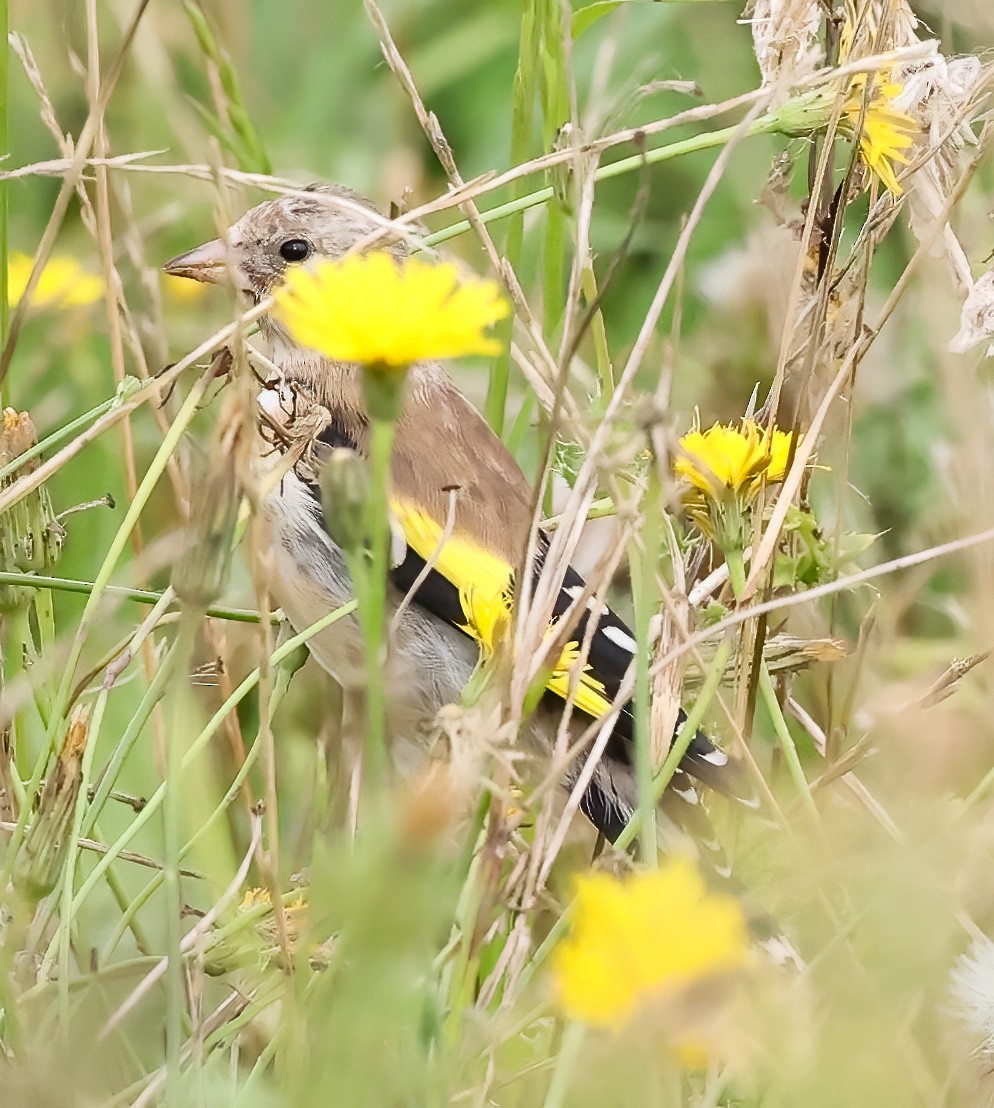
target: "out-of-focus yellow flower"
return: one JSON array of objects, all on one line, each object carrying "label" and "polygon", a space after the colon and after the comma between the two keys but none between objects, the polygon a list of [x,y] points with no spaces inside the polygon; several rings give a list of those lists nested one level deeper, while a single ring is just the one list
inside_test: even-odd
[{"label": "out-of-focus yellow flower", "polygon": [[643,872],[622,881],[605,873],[583,877],[578,885],[572,933],[555,951],[553,967],[560,1005],[569,1017],[594,1026],[621,1028],[643,1005],[673,997],[696,983],[743,968],[748,958],[747,926],[741,906],[732,897],[708,892],[696,867],[686,859],[674,859],[658,870]]},{"label": "out-of-focus yellow flower", "polygon": [[163,287],[169,298],[180,304],[188,304],[198,302],[208,293],[208,283],[192,280],[182,277],[167,274],[163,274]]},{"label": "out-of-focus yellow flower", "polygon": [[[897,180],[893,163],[909,164],[909,159],[904,152],[913,145],[920,128],[912,117],[892,106],[905,90],[901,84],[890,80],[890,73],[887,69],[874,73],[859,73],[850,79],[840,121],[840,130],[857,145],[860,159],[892,194],[899,197],[903,191]],[[888,5],[858,4],[853,0],[845,0],[846,17],[840,32],[839,49],[840,65],[867,54],[880,53],[909,39],[917,41],[914,29],[917,21],[905,2]],[[905,31],[894,37],[901,27]]]},{"label": "out-of-focus yellow flower", "polygon": [[[913,118],[892,106],[892,102],[902,94],[902,84],[886,80],[883,75],[876,76],[865,74],[856,74],[851,81],[840,121],[840,129],[853,141],[857,142],[860,159],[891,193],[899,197],[903,191],[896,177],[894,163],[909,164],[909,158],[904,152],[914,144],[914,137],[920,129]],[[867,90],[868,77],[872,83]]]},{"label": "out-of-focus yellow flower", "polygon": [[[103,297],[105,286],[102,278],[86,272],[74,258],[64,255],[57,255],[51,257],[44,267],[31,297],[31,306],[36,308],[81,306],[91,304]],[[25,292],[33,265],[33,260],[29,255],[19,252],[13,252],[8,259],[8,298],[13,305],[19,303]]]},{"label": "out-of-focus yellow flower", "polygon": [[[227,973],[240,968],[253,967],[264,970],[273,961],[282,965],[286,956],[294,959],[298,954],[302,936],[306,935],[308,926],[308,902],[305,890],[300,888],[281,897],[284,931],[280,931],[269,890],[260,886],[247,889],[232,918],[213,927],[209,933],[206,955],[207,972],[211,974]],[[308,958],[313,968],[324,968],[328,963],[333,941],[308,947]]]},{"label": "out-of-focus yellow flower", "polygon": [[756,496],[763,485],[783,481],[786,472],[794,433],[774,427],[771,432],[752,419],[743,419],[740,424],[716,424],[704,431],[696,427],[678,440],[681,453],[674,460],[675,473],[689,482],[688,507],[703,509],[707,500],[719,502],[725,500],[729,492],[747,502]]},{"label": "out-of-focus yellow flower", "polygon": [[433,264],[414,258],[399,260],[383,251],[318,262],[313,268],[289,268],[284,285],[276,293],[275,314],[296,341],[338,360],[399,369],[421,360],[451,358],[474,353],[492,355],[500,351],[499,341],[485,333],[486,328],[507,315],[508,306],[494,281],[462,280],[454,264]]}]

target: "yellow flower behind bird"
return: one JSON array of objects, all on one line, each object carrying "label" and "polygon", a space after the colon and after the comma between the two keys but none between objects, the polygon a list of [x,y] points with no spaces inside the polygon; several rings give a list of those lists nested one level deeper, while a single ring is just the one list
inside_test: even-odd
[{"label": "yellow flower behind bird", "polygon": [[886,70],[875,74],[859,73],[790,99],[775,114],[779,130],[786,135],[808,136],[825,130],[836,112],[838,98],[844,97],[838,120],[838,132],[856,146],[858,158],[894,196],[900,196],[903,190],[896,176],[895,163],[910,164],[909,152],[920,129],[916,119],[894,106],[905,90],[901,84],[891,80]]},{"label": "yellow flower behind bird", "polygon": [[[893,102],[903,91],[903,85],[885,79],[880,75],[858,74],[852,78],[840,121],[840,129],[853,141],[857,141],[860,159],[893,195],[900,196],[904,190],[897,180],[894,163],[908,164],[910,160],[905,151],[913,145],[918,125],[909,115],[892,107]],[[867,94],[867,79],[872,81]]]},{"label": "yellow flower behind bird", "polygon": [[743,550],[748,542],[751,529],[749,512],[762,487],[784,481],[791,456],[795,434],[776,427],[769,429],[750,419],[744,419],[738,424],[716,424],[705,430],[696,427],[679,439],[678,452],[673,464],[676,476],[685,480],[684,504],[689,515],[703,533],[718,544],[727,554],[733,550]]},{"label": "yellow flower behind bird", "polygon": [[383,251],[322,261],[312,268],[290,267],[283,286],[275,293],[275,314],[295,340],[336,360],[400,369],[418,361],[452,358],[470,354],[494,355],[500,351],[500,342],[485,330],[508,314],[508,306],[495,282],[461,278],[457,267],[450,263],[434,264],[415,258],[400,260]]},{"label": "yellow flower behind bird", "polygon": [[622,1028],[642,1007],[676,995],[697,983],[742,969],[748,960],[748,931],[741,905],[731,896],[708,892],[698,869],[688,859],[673,859],[657,870],[640,872],[623,881],[606,873],[584,876],[578,883],[571,934],[554,952],[553,972],[560,1006],[568,1017],[596,1027]]},{"label": "yellow flower behind bird", "polygon": [[743,419],[738,427],[733,424],[716,424],[706,430],[694,429],[679,439],[680,453],[674,461],[675,473],[690,482],[692,499],[721,500],[727,492],[739,493],[749,500],[756,495],[763,484],[782,481],[786,473],[794,433],[775,427],[770,432],[752,419]]},{"label": "yellow flower behind bird", "polygon": [[[30,300],[31,307],[35,308],[84,306],[100,300],[104,294],[105,284],[101,277],[86,272],[74,258],[66,255],[51,256],[43,268]],[[8,298],[11,304],[18,304],[24,296],[33,266],[33,257],[21,252],[13,252],[8,259]]]},{"label": "yellow flower behind bird", "polygon": [[[903,189],[897,180],[894,163],[908,164],[910,160],[905,152],[913,145],[920,126],[913,118],[892,106],[905,90],[901,84],[890,79],[890,70],[884,69],[874,73],[858,73],[850,78],[840,120],[840,130],[856,144],[860,159],[893,195],[902,196]],[[891,37],[896,26],[885,19],[882,7],[845,0],[845,20],[840,30],[839,63],[843,64],[866,54],[880,53],[897,44]],[[884,22],[888,23],[891,34],[883,38]],[[896,10],[891,14],[897,20]]]}]

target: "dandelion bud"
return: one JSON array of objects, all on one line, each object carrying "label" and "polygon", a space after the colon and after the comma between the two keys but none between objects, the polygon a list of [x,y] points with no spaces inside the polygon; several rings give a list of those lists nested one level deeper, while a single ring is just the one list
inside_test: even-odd
[{"label": "dandelion bud", "polygon": [[[577,172],[577,161],[556,163],[549,171],[549,182],[553,189],[557,203],[566,215],[573,215],[576,210]],[[583,133],[570,122],[566,122],[559,129],[552,145],[552,152],[568,150],[578,151],[584,142]]]},{"label": "dandelion bud", "polygon": [[[64,529],[55,517],[47,489],[43,486],[25,496],[0,516],[0,568],[6,570],[35,571],[47,569],[58,561],[65,535]],[[0,467],[4,467],[35,445],[37,438],[34,426],[28,414],[7,407],[3,413],[0,429]],[[24,590],[8,586],[0,586],[0,611],[12,609],[25,601]],[[0,488],[9,487],[23,474],[37,468],[38,460],[33,459],[0,481]]]},{"label": "dandelion bud", "polygon": [[172,576],[172,586],[180,600],[192,607],[206,608],[222,593],[226,582],[232,553],[232,538],[239,506],[238,488],[234,467],[228,458],[218,471],[203,482],[200,491],[200,506],[190,532],[187,549],[175,567]]},{"label": "dandelion bud", "polygon": [[36,811],[14,864],[13,885],[26,897],[36,902],[51,892],[59,880],[66,857],[76,803],[82,780],[82,761],[88,738],[89,711],[81,706],[74,714],[62,747],[49,773]]},{"label": "dandelion bud", "polygon": [[366,463],[356,451],[346,448],[336,448],[329,456],[323,468],[320,481],[322,507],[329,533],[337,544],[349,554],[354,554],[362,548],[367,538],[366,514],[370,488],[370,480]]}]

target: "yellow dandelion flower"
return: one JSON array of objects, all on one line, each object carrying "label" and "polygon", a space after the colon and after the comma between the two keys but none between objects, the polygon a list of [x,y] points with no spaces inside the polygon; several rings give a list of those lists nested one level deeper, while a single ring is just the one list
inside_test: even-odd
[{"label": "yellow dandelion flower", "polygon": [[314,268],[290,268],[284,285],[276,292],[275,314],[295,340],[338,360],[400,369],[420,360],[451,358],[474,353],[489,355],[500,352],[500,342],[484,330],[507,315],[509,309],[494,281],[461,279],[455,264],[434,264],[415,258],[399,261],[384,251],[319,262]]},{"label": "yellow dandelion flower", "polygon": [[[44,267],[31,297],[31,306],[35,308],[84,306],[99,300],[104,294],[104,282],[101,277],[88,273],[72,257],[61,255],[51,257]],[[8,296],[11,303],[16,305],[23,298],[33,266],[33,260],[29,255],[19,252],[13,252],[8,261]]]},{"label": "yellow dandelion flower", "polygon": [[748,510],[764,485],[782,481],[786,474],[794,436],[775,427],[770,431],[752,419],[743,419],[740,424],[716,424],[705,431],[696,426],[679,440],[679,453],[674,462],[674,473],[686,481],[684,503],[689,515],[704,534],[716,542],[728,554],[746,547],[750,529]]},{"label": "yellow dandelion flower", "polygon": [[264,887],[252,887],[245,891],[238,908],[239,912],[247,912],[262,906],[271,907],[271,895],[269,889]]},{"label": "yellow dandelion flower", "polygon": [[[903,190],[896,178],[894,163],[909,164],[909,158],[904,151],[913,146],[919,127],[913,118],[891,106],[903,91],[903,86],[880,77],[858,73],[851,81],[840,121],[840,129],[853,141],[857,141],[860,159],[893,195],[900,196]],[[868,76],[872,81],[867,93]]]},{"label": "yellow dandelion flower", "polygon": [[794,434],[774,427],[771,432],[752,419],[743,419],[738,427],[732,424],[717,424],[703,431],[696,427],[679,440],[680,455],[674,461],[675,473],[689,482],[690,488],[687,499],[690,506],[702,507],[704,500],[723,501],[729,492],[747,501],[753,498],[764,484],[775,483],[784,480]]},{"label": "yellow dandelion flower", "polygon": [[748,956],[747,926],[741,906],[730,896],[708,892],[696,867],[687,859],[674,859],[658,870],[642,872],[623,881],[606,874],[589,875],[579,880],[571,935],[555,950],[553,968],[559,1001],[567,1016],[594,1026],[621,1029],[643,1005],[671,997],[696,983],[743,968]]}]

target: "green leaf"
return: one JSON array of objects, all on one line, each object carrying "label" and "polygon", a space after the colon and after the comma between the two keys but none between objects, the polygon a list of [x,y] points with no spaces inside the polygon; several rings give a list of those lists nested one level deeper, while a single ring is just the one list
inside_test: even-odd
[{"label": "green leaf", "polygon": [[[571,30],[574,41],[580,38],[586,31],[603,17],[625,2],[627,0],[595,0],[595,2],[575,12],[572,17]],[[647,3],[653,0],[646,0]]]},{"label": "green leaf", "polygon": [[596,1],[578,10],[573,14],[571,28],[573,40],[577,40],[581,35],[603,17],[624,3],[686,3],[713,2],[713,0],[594,0]]}]

